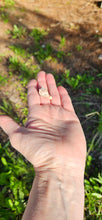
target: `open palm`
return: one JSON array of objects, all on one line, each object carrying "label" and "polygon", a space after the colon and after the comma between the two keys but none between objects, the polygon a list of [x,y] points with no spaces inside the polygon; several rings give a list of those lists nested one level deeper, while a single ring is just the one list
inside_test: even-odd
[{"label": "open palm", "polygon": [[[52,74],[46,74],[42,71],[38,73],[37,80],[31,80],[28,85],[28,111],[29,109],[28,119],[25,127],[21,127],[15,122],[7,116],[0,116],[0,125],[9,136],[12,146],[25,156],[34,166],[35,170],[42,171],[48,169],[55,169],[63,164],[67,164],[67,166],[79,167],[83,170],[85,165],[86,145],[85,139],[82,128],[73,108],[70,98],[66,90],[61,86],[57,88],[54,78]],[[48,88],[49,93],[52,97],[52,101],[48,98],[40,96],[38,92],[40,87]]]}]

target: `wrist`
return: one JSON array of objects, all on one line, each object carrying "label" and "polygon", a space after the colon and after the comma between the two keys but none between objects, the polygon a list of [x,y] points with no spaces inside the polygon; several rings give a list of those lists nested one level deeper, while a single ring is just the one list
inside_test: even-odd
[{"label": "wrist", "polygon": [[[60,216],[59,219],[60,220],[65,220],[63,219],[70,220],[74,220],[72,219],[81,220],[83,219],[84,211],[84,178],[81,176],[69,176],[68,173],[63,173],[63,178],[59,179],[53,172],[49,172],[40,177],[38,174],[39,187],[41,191],[42,193],[43,191],[42,200],[42,204],[45,205],[41,207],[47,211],[44,213],[43,212],[44,218],[44,220],[54,220],[58,218],[58,214]],[[52,211],[50,210],[53,210],[53,213]],[[51,211],[52,212],[52,216],[51,213]],[[43,199],[44,197],[44,201]]]},{"label": "wrist", "polygon": [[84,188],[83,179],[82,177],[78,177],[70,176],[69,175],[64,173],[64,178],[60,179],[56,176],[55,172],[49,170],[45,172],[36,172],[35,180],[34,181],[30,195],[27,208],[24,216],[23,219],[24,220],[28,219],[28,215],[31,220],[54,220],[58,218],[59,215],[59,220],[63,220],[65,219],[70,220],[75,219],[82,220],[83,218],[84,197]]}]

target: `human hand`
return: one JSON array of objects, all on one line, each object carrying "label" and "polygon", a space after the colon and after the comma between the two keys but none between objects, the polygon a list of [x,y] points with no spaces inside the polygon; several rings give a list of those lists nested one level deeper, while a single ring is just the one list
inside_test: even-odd
[{"label": "human hand", "polygon": [[[37,80],[31,80],[28,85],[28,111],[29,111],[27,123],[26,123],[25,127],[21,127],[12,119],[7,116],[0,116],[0,125],[4,131],[8,134],[10,140],[13,147],[25,156],[26,159],[32,163],[36,172],[45,171],[49,169],[56,170],[58,171],[66,166],[70,171],[75,173],[73,174],[77,176],[76,169],[80,174],[84,173],[85,162],[86,154],[86,143],[84,134],[81,125],[72,105],[71,100],[65,88],[61,86],[57,88],[54,78],[52,74],[46,74],[42,71],[38,73]],[[41,87],[47,88],[49,93],[52,97],[52,101],[49,98],[40,96],[38,92]]]}]

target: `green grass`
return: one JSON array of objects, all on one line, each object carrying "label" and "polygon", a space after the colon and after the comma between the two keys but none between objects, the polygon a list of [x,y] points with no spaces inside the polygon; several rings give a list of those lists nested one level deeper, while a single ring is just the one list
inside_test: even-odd
[{"label": "green grass", "polygon": [[24,81],[26,86],[27,82],[28,84],[29,79],[34,78],[35,78],[40,69],[35,65],[30,66],[32,67],[27,66],[27,63],[23,62],[19,62],[21,61],[15,56],[16,57],[10,57],[8,63],[9,61],[9,72],[11,72],[16,75],[18,75],[21,80],[21,82]]},{"label": "green grass", "polygon": [[15,5],[15,1],[13,0],[4,0],[4,2],[6,7],[10,7]]},{"label": "green grass", "polygon": [[76,47],[77,51],[81,51],[82,50],[82,46],[80,45],[76,45]]},{"label": "green grass", "polygon": [[0,84],[3,85],[6,83],[7,83],[8,79],[8,77],[7,76],[3,76],[3,73],[0,73]]},{"label": "green grass", "polygon": [[1,157],[0,170],[0,185],[1,189],[0,194],[0,219],[8,219],[6,220],[15,219],[21,219],[22,213],[23,213],[27,203],[27,198],[29,194],[29,191],[31,187],[31,182],[33,181],[34,173],[33,167],[27,162],[25,160],[21,155],[19,155],[12,150],[9,142],[5,143],[4,142],[3,147],[0,143],[0,153]]},{"label": "green grass", "polygon": [[31,33],[28,35],[31,36],[34,40],[34,41],[38,46],[39,44],[43,39],[43,37],[47,35],[48,33],[48,32],[42,29],[38,28],[34,29],[36,28],[32,29]]},{"label": "green grass", "polygon": [[85,219],[97,219],[101,220],[102,208],[102,177],[99,172],[97,178],[92,177],[88,180],[85,179],[85,203],[86,211],[88,218]]},{"label": "green grass", "polygon": [[89,145],[88,151],[87,154],[88,156],[90,153],[91,152],[95,149],[94,148],[98,147],[97,148],[101,149],[102,137],[102,110],[99,114],[99,112],[92,112],[87,115],[87,118],[89,116],[93,117],[91,116],[98,115],[98,119],[97,128],[95,128],[95,130],[93,132],[93,137],[90,144]]},{"label": "green grass", "polygon": [[71,76],[70,74],[70,70],[64,70],[66,71],[62,74],[61,79],[61,81],[57,84],[59,85],[64,84],[68,84],[66,85],[70,86],[71,90],[76,90],[76,91],[80,90],[84,90],[86,94],[91,95],[89,94],[93,95],[91,94],[97,95],[102,97],[102,93],[100,87],[96,87],[94,84],[95,80],[100,80],[100,79],[102,75],[102,73],[100,73],[95,76],[91,75],[93,74],[87,73],[87,72],[82,75],[78,74],[74,76]]},{"label": "green grass", "polygon": [[60,50],[61,49],[65,46],[66,40],[64,36],[63,37],[63,33],[61,36],[61,40],[59,46]]},{"label": "green grass", "polygon": [[1,15],[1,19],[6,23],[8,23],[9,19],[8,13],[2,12]]},{"label": "green grass", "polygon": [[89,86],[93,82],[95,78],[89,74],[85,73],[82,75],[78,74],[74,77],[71,77],[70,74],[69,70],[66,70],[64,76],[65,76],[66,84],[67,82],[69,86],[70,85],[72,89],[76,89],[76,90],[84,86],[84,87]]},{"label": "green grass", "polygon": [[13,26],[13,30],[12,31],[10,30],[7,31],[8,34],[11,34],[13,39],[19,38],[17,39],[22,38],[26,35],[26,28],[25,28],[21,26],[17,26],[16,24]]},{"label": "green grass", "polygon": [[33,53],[35,57],[36,57],[40,64],[43,64],[44,60],[49,59],[47,58],[51,57],[53,49],[52,48],[50,44],[46,44],[48,45],[44,45],[44,48],[43,45],[37,48],[39,49],[37,50]]},{"label": "green grass", "polygon": [[26,51],[19,45],[12,45],[8,47],[13,51],[14,51],[15,54],[18,55],[22,56],[24,58],[31,56],[30,55],[26,53]]}]

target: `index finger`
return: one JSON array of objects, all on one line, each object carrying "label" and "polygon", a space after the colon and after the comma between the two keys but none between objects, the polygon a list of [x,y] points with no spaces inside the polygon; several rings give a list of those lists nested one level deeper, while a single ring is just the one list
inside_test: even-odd
[{"label": "index finger", "polygon": [[28,101],[28,107],[30,111],[30,107],[31,108],[35,105],[40,104],[40,99],[37,89],[37,80],[34,79],[32,80],[28,83],[28,93],[27,97]]}]

